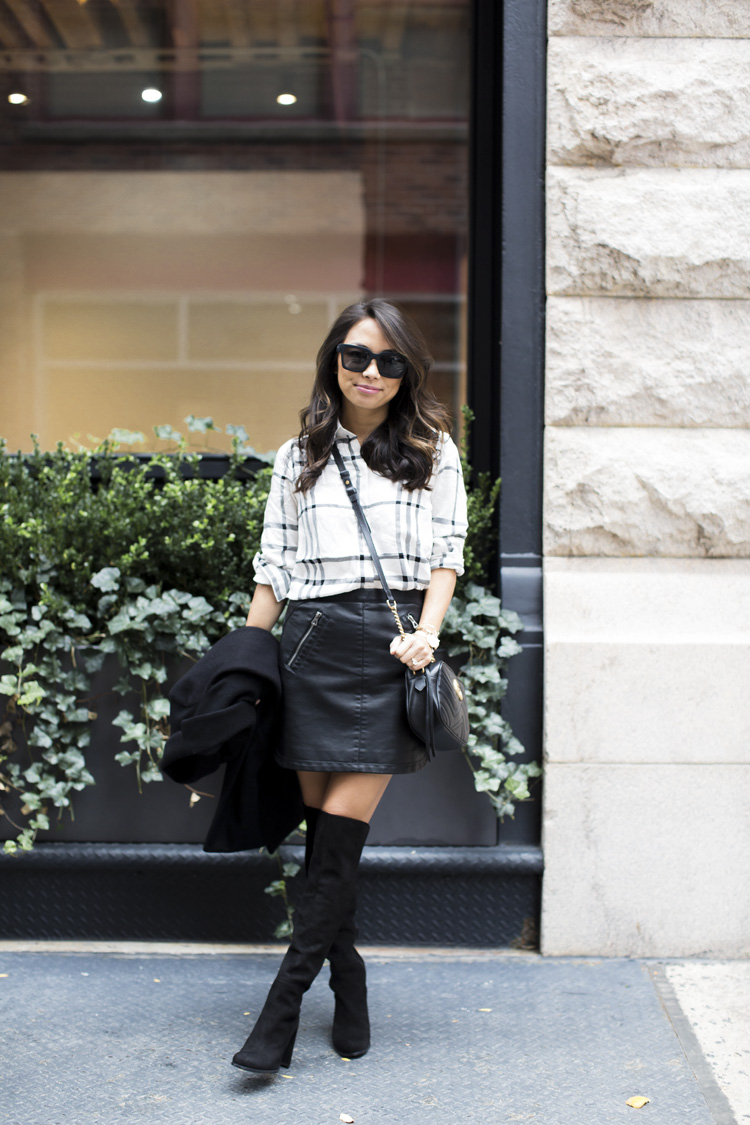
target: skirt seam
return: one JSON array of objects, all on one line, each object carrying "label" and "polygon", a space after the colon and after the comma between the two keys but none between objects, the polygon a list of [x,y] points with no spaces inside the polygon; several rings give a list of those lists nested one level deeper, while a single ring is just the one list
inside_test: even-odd
[{"label": "skirt seam", "polygon": [[288,762],[281,758],[276,758],[276,764],[282,768],[297,771],[313,772],[370,773],[396,775],[418,772],[429,762],[426,754],[423,760],[416,761],[406,766],[400,763],[366,763],[350,764],[340,761],[327,761],[316,759],[311,762],[300,761]]},{"label": "skirt seam", "polygon": [[361,766],[363,750],[365,744],[364,735],[364,713],[365,675],[366,631],[366,617],[365,604],[361,602],[361,609],[359,617],[360,635],[359,655],[360,659],[360,686],[358,710],[358,733],[356,755],[357,766]]}]

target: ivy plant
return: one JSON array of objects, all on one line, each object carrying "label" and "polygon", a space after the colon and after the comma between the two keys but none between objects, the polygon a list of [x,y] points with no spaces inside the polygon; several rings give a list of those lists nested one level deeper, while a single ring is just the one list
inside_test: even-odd
[{"label": "ivy plant", "polygon": [[488,586],[496,545],[495,522],[500,483],[487,473],[472,474],[469,452],[469,437],[474,416],[469,406],[463,406],[464,436],[461,449],[462,465],[466,487],[469,530],[464,553],[465,572],[458,580],[456,591],[442,626],[441,639],[448,652],[461,666],[461,677],[467,689],[471,731],[464,755],[474,774],[474,788],[487,794],[499,818],[514,814],[516,802],[530,798],[530,783],[542,773],[537,762],[509,761],[524,754],[524,748],[501,715],[501,702],[507,691],[508,682],[504,675],[508,662],[521,648],[514,636],[522,630],[522,623],[516,612],[504,608]]},{"label": "ivy plant", "polygon": [[[142,434],[117,429],[95,449],[41,451],[37,444],[30,455],[11,455],[0,441],[0,696],[0,808],[17,835],[3,845],[6,851],[28,850],[53,815],[74,814],[73,795],[95,781],[85,759],[94,711],[90,681],[109,654],[120,666],[117,762],[134,770],[138,786],[161,779],[159,763],[168,728],[167,683],[170,665],[179,655],[197,659],[217,638],[244,623],[252,584],[252,559],[258,547],[273,458],[249,448],[244,426],[226,426],[234,444],[226,474],[216,480],[201,479],[195,441],[219,430],[211,418],[187,418],[188,439],[168,426],[154,426],[155,438],[172,445],[172,451],[141,460],[121,448],[145,440]],[[512,813],[516,801],[526,799],[538,765],[511,761],[523,751],[498,709],[507,685],[502,673],[517,649],[518,616],[503,608],[487,586],[498,484],[484,475],[471,483],[465,449],[470,522],[465,571],[443,628],[443,642],[462,664],[462,677],[469,689],[472,733],[465,753],[478,790],[486,792],[500,817]],[[279,877],[267,891],[282,896],[288,915],[277,936],[288,930],[290,912],[284,880],[293,871],[280,860]],[[247,457],[255,458],[255,471],[247,472]]]}]

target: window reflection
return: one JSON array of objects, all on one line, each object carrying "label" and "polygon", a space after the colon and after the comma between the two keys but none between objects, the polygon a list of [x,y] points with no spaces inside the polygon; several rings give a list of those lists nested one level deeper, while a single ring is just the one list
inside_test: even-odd
[{"label": "window reflection", "polygon": [[436,355],[435,390],[455,411],[463,396],[463,323],[467,204],[468,2],[374,2],[299,0],[89,0],[68,4],[6,0],[0,25],[0,138],[3,171],[0,175],[0,358],[3,368],[0,432],[16,447],[28,447],[30,431],[39,433],[44,444],[103,436],[114,426],[146,431],[159,422],[177,427],[188,413],[245,424],[255,447],[269,449],[297,430],[297,411],[307,398],[317,346],[339,308],[365,294],[397,298],[421,324]]}]

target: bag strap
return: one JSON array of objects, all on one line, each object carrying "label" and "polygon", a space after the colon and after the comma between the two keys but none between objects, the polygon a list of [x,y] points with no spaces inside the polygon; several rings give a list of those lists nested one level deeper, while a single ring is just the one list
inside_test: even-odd
[{"label": "bag strap", "polygon": [[383,588],[387,604],[395,619],[400,634],[403,639],[406,635],[398,611],[397,604],[388,584],[383,568],[373,541],[369,524],[360,503],[356,489],[351,479],[351,473],[347,470],[338,445],[334,441],[333,450],[333,456],[346,491],[355,513],[360,528],[375,566],[376,572]]}]

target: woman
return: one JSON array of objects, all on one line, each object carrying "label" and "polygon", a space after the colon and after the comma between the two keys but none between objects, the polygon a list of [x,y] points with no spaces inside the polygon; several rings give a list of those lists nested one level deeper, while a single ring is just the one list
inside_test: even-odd
[{"label": "woman", "polygon": [[[328,956],[335,999],[333,1042],[342,1057],[363,1056],[370,1044],[365,967],[355,948],[356,873],[371,818],[393,774],[417,771],[428,761],[424,746],[410,733],[405,714],[404,666],[417,671],[429,664],[462,564],[466,503],[458,451],[447,433],[447,416],[425,385],[431,361],[420,331],[397,307],[380,299],[349,306],[336,320],[320,350],[311,401],[302,413],[301,436],[283,445],[277,455],[256,567],[256,587],[246,624],[271,630],[289,599],[281,643],[284,714],[279,764],[297,771],[305,805],[307,829],[305,889],[296,913],[292,940],[256,1025],[233,1064],[256,1073],[273,1073],[290,1062],[303,996]],[[335,443],[358,493],[403,621],[414,630],[394,638],[395,626],[332,454]]]}]

